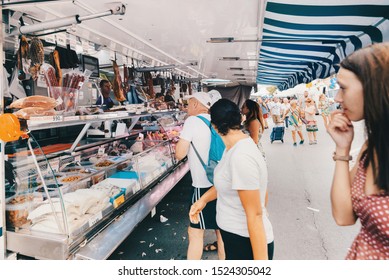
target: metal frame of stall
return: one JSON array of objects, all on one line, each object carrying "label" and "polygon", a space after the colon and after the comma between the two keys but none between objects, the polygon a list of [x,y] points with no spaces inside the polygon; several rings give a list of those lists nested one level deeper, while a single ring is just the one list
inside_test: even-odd
[{"label": "metal frame of stall", "polygon": [[[57,240],[51,238],[47,238],[47,251],[55,248],[60,249],[62,253],[52,255],[53,258],[94,259],[106,259],[124,240],[132,231],[152,210],[163,198],[181,179],[189,170],[188,162],[180,161],[174,169],[158,182],[156,182],[153,188],[138,200],[120,216],[120,219],[116,219],[94,237],[89,240],[87,244],[74,253],[68,255],[68,250],[66,240]],[[34,242],[34,236],[24,236],[18,233],[11,232],[7,232],[6,228],[5,209],[5,154],[4,152],[5,142],[0,139],[0,212],[0,259],[17,259],[17,250],[6,251],[8,247],[20,248],[20,246],[25,246],[29,243]],[[1,52],[0,57],[4,62],[4,30],[3,17],[1,12],[0,19],[0,46]],[[4,114],[4,96],[3,92],[4,86],[0,82],[0,114]],[[3,77],[4,68],[0,66],[0,77]],[[36,252],[37,257],[46,258],[51,255],[41,256]],[[33,256],[33,250],[38,249],[32,245],[30,249]]]}]

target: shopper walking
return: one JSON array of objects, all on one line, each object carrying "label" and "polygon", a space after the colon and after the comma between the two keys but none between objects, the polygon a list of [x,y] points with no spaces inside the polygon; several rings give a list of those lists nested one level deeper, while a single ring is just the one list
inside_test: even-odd
[{"label": "shopper walking", "polygon": [[260,141],[265,127],[263,118],[261,110],[258,103],[252,100],[248,99],[243,103],[241,110],[242,114],[245,116],[245,120],[243,123],[244,133],[248,134],[253,140],[258,147],[262,154],[265,159],[265,153],[262,145]]},{"label": "shopper walking", "polygon": [[288,117],[289,115],[289,125],[290,123],[292,129],[291,130],[293,142],[293,146],[297,146],[296,137],[296,133],[297,133],[300,139],[299,145],[304,143],[304,138],[302,132],[302,127],[303,125],[301,117],[301,113],[300,109],[297,105],[297,100],[293,99],[290,103],[290,108],[285,111],[282,118],[285,119],[287,115]]},{"label": "shopper walking", "polygon": [[288,98],[283,98],[283,103],[281,105],[281,115],[283,116],[282,119],[284,120],[286,129],[288,129],[289,125],[289,115],[284,113],[290,108],[290,106]]},{"label": "shopper walking", "polygon": [[305,102],[306,106],[304,110],[304,115],[306,122],[307,120],[306,126],[306,130],[308,134],[309,142],[310,145],[315,144],[317,144],[317,132],[318,130],[317,123],[315,115],[316,113],[316,109],[313,100],[309,98],[307,98]]},{"label": "shopper walking", "polygon": [[268,127],[268,122],[267,120],[269,116],[269,109],[267,105],[260,96],[258,99],[258,103],[261,109],[262,113],[265,126],[265,129],[269,128]]},{"label": "shopper walking", "polygon": [[319,101],[318,108],[323,119],[324,124],[326,129],[328,128],[328,125],[331,120],[330,111],[330,103],[328,99],[325,94],[321,94],[319,97]]},{"label": "shopper walking", "polygon": [[211,122],[222,138],[226,146],[226,150],[214,173],[214,186],[195,203],[191,207],[189,214],[190,218],[193,223],[199,222],[199,212],[217,197],[217,223],[220,228],[225,246],[226,258],[228,260],[272,259],[274,247],[273,230],[266,210],[267,186],[267,169],[265,161],[253,140],[241,131],[241,115],[238,106],[230,100],[220,99],[211,108]]},{"label": "shopper walking", "polygon": [[[353,53],[341,62],[337,78],[340,88],[335,100],[344,110],[337,110],[331,113],[332,119],[328,127],[328,132],[336,144],[336,148],[333,158],[336,162],[331,192],[331,199],[333,216],[337,224],[342,226],[353,225],[359,218],[361,225],[361,229],[348,252],[346,259],[389,259],[389,132],[389,42],[368,46]],[[349,172],[350,150],[354,135],[353,122],[365,120],[365,131],[367,138],[357,158],[357,163]]]},{"label": "shopper walking", "polygon": [[281,117],[281,104],[278,97],[274,97],[272,102],[271,102],[268,104],[272,118],[274,125],[276,125],[281,122],[282,122]]},{"label": "shopper walking", "polygon": [[309,96],[309,92],[308,91],[304,91],[303,96],[299,97],[299,104],[298,104],[301,109],[304,110],[306,106],[306,100]]},{"label": "shopper walking", "polygon": [[[180,139],[176,146],[176,157],[179,161],[188,155],[188,158],[192,180],[193,193],[191,204],[195,202],[206,192],[213,186],[208,180],[204,169],[191,144],[193,144],[204,162],[208,162],[208,155],[210,147],[211,134],[210,129],[198,116],[211,120],[208,111],[212,103],[212,100],[209,94],[204,92],[197,92],[189,96],[187,109],[189,117],[186,119],[182,130],[180,134]],[[204,229],[214,229],[217,237],[217,248],[219,259],[225,259],[224,247],[220,232],[216,223],[216,200],[207,205],[200,213],[201,218],[201,222],[195,224],[190,222],[188,229],[189,244],[187,254],[187,258],[191,260],[200,260],[203,252]]]}]

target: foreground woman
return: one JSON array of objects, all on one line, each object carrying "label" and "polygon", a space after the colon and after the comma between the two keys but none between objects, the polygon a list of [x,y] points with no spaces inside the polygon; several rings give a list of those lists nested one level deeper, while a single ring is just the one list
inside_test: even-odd
[{"label": "foreground woman", "polygon": [[[333,216],[338,225],[353,225],[359,217],[362,226],[360,232],[354,241],[346,257],[348,259],[389,259],[389,122],[389,43],[382,43],[369,46],[355,52],[341,62],[337,80],[340,88],[335,100],[344,109],[331,112],[332,119],[328,127],[328,131],[337,146],[333,158],[336,162],[331,194]],[[354,135],[354,131],[352,121],[358,121],[365,120],[367,139],[358,156],[357,162],[349,173],[350,150]]]},{"label": "foreground woman", "polygon": [[221,136],[226,147],[223,157],[214,170],[214,186],[208,191],[191,207],[189,215],[193,224],[199,221],[199,212],[211,201],[217,198],[217,211],[216,219],[225,246],[226,260],[272,259],[274,247],[272,226],[268,217],[266,208],[267,188],[267,169],[265,161],[252,138],[242,132],[241,127],[241,116],[238,105],[226,99],[220,99],[210,109],[212,124]]}]

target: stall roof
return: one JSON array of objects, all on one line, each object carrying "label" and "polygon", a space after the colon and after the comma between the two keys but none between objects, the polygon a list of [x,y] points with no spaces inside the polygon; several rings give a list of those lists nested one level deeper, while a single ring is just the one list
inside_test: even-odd
[{"label": "stall roof", "polygon": [[[371,43],[389,40],[389,0],[327,0],[322,3],[312,0],[297,0],[293,1],[279,0],[247,0],[243,1],[231,0],[199,0],[195,1],[183,0],[124,0],[120,1],[126,6],[126,14],[84,21],[75,28],[68,28],[67,32],[85,40],[96,43],[96,47],[114,51],[123,57],[122,61],[133,58],[137,66],[155,66],[174,65],[179,73],[188,78],[216,78],[239,82],[255,83],[276,85],[281,90],[319,78],[324,78],[337,71],[337,65],[342,58],[357,49]],[[45,21],[77,14],[82,16],[103,11],[110,7],[109,0],[13,1],[2,1],[3,9],[15,11],[17,15],[26,14],[36,21]]]},{"label": "stall roof", "polygon": [[323,3],[317,3],[317,1],[307,0],[287,1],[267,1],[262,34],[262,42],[259,52],[257,83],[277,85],[281,91],[301,83],[307,83],[318,78],[325,78],[337,71],[339,62],[346,56],[358,49],[370,44],[389,40],[389,0],[328,0]]}]

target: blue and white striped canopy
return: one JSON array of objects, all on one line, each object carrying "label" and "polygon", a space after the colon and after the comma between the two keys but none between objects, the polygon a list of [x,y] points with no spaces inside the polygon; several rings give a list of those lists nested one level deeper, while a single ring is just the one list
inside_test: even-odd
[{"label": "blue and white striped canopy", "polygon": [[389,41],[389,0],[328,0],[322,4],[318,4],[318,1],[308,0],[287,1],[283,0],[268,0],[264,19],[262,43],[259,52],[257,83],[262,84],[276,85],[281,91],[295,86],[301,83],[308,83],[318,78],[325,78],[338,71],[338,63],[345,57],[356,50],[373,43]]}]

